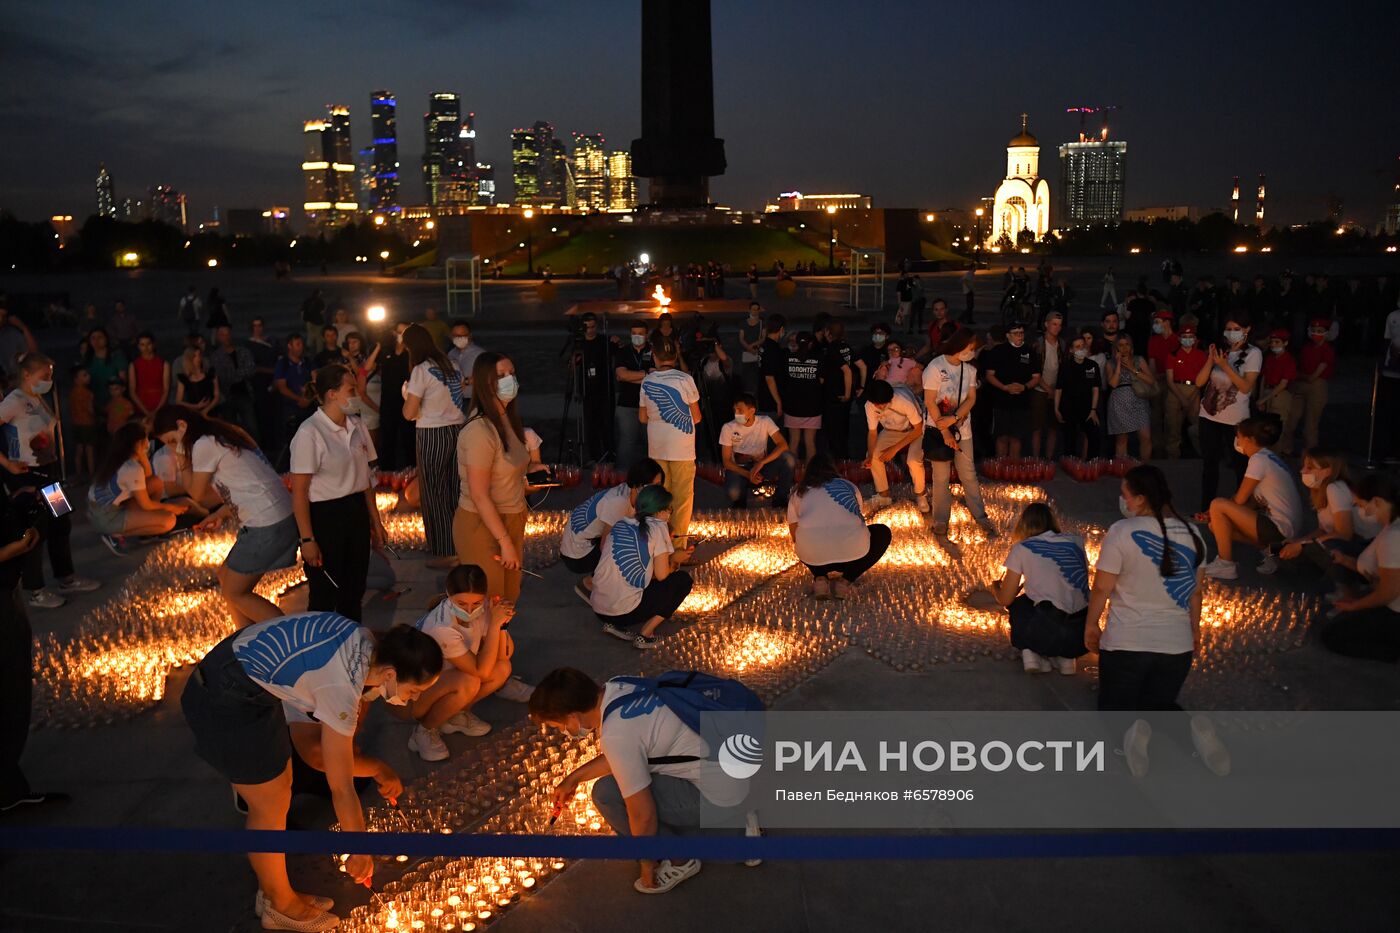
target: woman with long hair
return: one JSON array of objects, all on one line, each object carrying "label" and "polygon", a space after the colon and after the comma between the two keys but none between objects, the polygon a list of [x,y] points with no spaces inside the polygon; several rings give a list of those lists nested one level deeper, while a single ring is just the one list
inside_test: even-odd
[{"label": "woman with long hair", "polygon": [[1359,575],[1370,588],[1364,595],[1342,597],[1333,603],[1336,618],[1322,628],[1322,643],[1330,650],[1340,654],[1392,663],[1400,659],[1400,521],[1400,482],[1391,474],[1373,473],[1363,477],[1354,487],[1356,511],[1360,520],[1380,526],[1380,532],[1356,559],[1336,551],[1334,558],[1337,564]]},{"label": "woman with long hair", "polygon": [[461,491],[452,523],[452,535],[458,562],[480,566],[488,576],[488,594],[514,602],[519,598],[527,508],[525,500],[524,478],[530,457],[516,399],[520,387],[512,360],[498,352],[483,352],[473,363],[469,417],[456,442],[456,462]]},{"label": "woman with long hair", "polygon": [[1201,388],[1198,428],[1202,460],[1201,509],[1196,520],[1204,521],[1211,502],[1216,498],[1221,464],[1228,461],[1238,481],[1242,482],[1247,464],[1246,458],[1234,450],[1235,427],[1250,416],[1250,398],[1262,370],[1262,352],[1248,342],[1250,327],[1249,315],[1236,311],[1223,322],[1221,344],[1209,346],[1206,362],[1195,376],[1195,384]]},{"label": "woman with long hair", "polygon": [[817,433],[821,426],[822,402],[821,370],[822,356],[812,332],[802,331],[796,335],[797,349],[789,354],[787,362],[787,378],[782,391],[782,402],[789,449],[800,462],[805,462],[815,456]]},{"label": "woman with long hair", "polygon": [[[5,484],[12,496],[25,493],[39,496],[43,487],[60,482],[62,475],[56,447],[56,416],[46,399],[53,387],[53,361],[42,353],[32,352],[20,357],[14,387],[0,403],[0,465],[8,474]],[[39,548],[30,549],[25,556],[22,581],[27,605],[34,608],[58,608],[65,604],[65,594],[95,591],[100,584],[76,575],[71,549],[72,513],[67,513],[49,520],[43,534],[53,574],[58,578],[56,592],[44,586],[43,553]]]},{"label": "woman with long hair", "polygon": [[1120,334],[1114,345],[1114,353],[1108,364],[1106,373],[1109,387],[1107,432],[1115,438],[1115,456],[1121,459],[1128,456],[1129,435],[1136,434],[1138,439],[1138,457],[1144,460],[1151,458],[1151,405],[1148,399],[1137,394],[1135,384],[1156,386],[1156,378],[1145,360],[1135,355],[1133,340],[1126,334]]},{"label": "woman with long hair", "polygon": [[454,510],[459,496],[459,479],[453,460],[462,426],[465,422],[466,390],[460,373],[420,324],[412,324],[403,332],[402,339],[409,357],[410,374],[404,388],[403,418],[415,423],[415,448],[427,547],[432,556],[428,566],[440,569],[457,563],[453,545]]},{"label": "woman with long hair", "polygon": [[308,575],[308,610],[331,610],[358,621],[361,616],[371,547],[382,547],[387,538],[376,506],[371,465],[378,455],[361,420],[350,414],[359,387],[349,367],[335,363],[314,372],[304,392],[320,405],[315,413],[302,423],[292,441],[290,451],[292,504],[299,532],[302,557]]},{"label": "woman with long hair", "polygon": [[152,536],[165,534],[175,527],[177,517],[189,510],[189,504],[180,500],[163,502],[164,484],[155,474],[149,457],[149,437],[144,422],[130,422],[122,427],[111,439],[103,458],[96,469],[88,495],[89,521],[101,533],[104,543],[116,553],[120,553],[122,536]]},{"label": "woman with long hair", "polygon": [[196,347],[192,347],[184,352],[184,371],[178,375],[175,401],[195,408],[206,415],[221,402],[217,376],[207,370],[203,349]]},{"label": "woman with long hair", "polygon": [[1359,556],[1379,529],[1358,520],[1354,494],[1351,488],[1347,455],[1338,449],[1313,447],[1306,450],[1302,459],[1301,477],[1316,518],[1314,530],[1290,538],[1279,550],[1279,559],[1288,561],[1303,559],[1327,573],[1335,566],[1333,555],[1336,551],[1351,557]]},{"label": "woman with long hair", "polygon": [[862,513],[863,503],[858,487],[837,475],[834,463],[828,453],[818,453],[808,464],[802,480],[794,486],[788,504],[787,519],[796,554],[813,575],[813,596],[820,600],[834,595],[841,600],[851,595],[853,583],[879,561],[890,545],[892,533],[888,526],[881,524],[867,525]]},{"label": "woman with long hair", "polygon": [[239,526],[236,541],[218,570],[221,592],[239,628],[281,615],[279,608],[253,590],[265,573],[295,565],[298,547],[298,532],[289,492],[250,436],[232,423],[208,417],[185,405],[167,405],[157,410],[151,431],[165,444],[173,446],[192,472],[188,494],[195,502],[201,501],[212,482],[225,503],[196,527],[201,530],[211,530],[230,517]]},{"label": "woman with long hair", "polygon": [[1088,559],[1081,538],[1063,533],[1054,511],[1048,503],[1029,503],[1022,511],[1012,535],[1015,542],[1005,560],[1003,578],[987,587],[1000,604],[1009,609],[1011,645],[1021,651],[1024,670],[1029,673],[1047,673],[1054,667],[1063,675],[1073,675],[1076,665],[1075,659],[1085,653],[1083,639],[1089,592]]},{"label": "woman with long hair", "polygon": [[[355,732],[365,703],[382,696],[390,705],[407,706],[433,685],[443,668],[443,653],[432,638],[405,624],[379,634],[335,613],[313,612],[274,618],[240,630],[218,643],[196,666],[181,698],[182,712],[194,737],[196,753],[227,779],[248,807],[246,829],[284,832],[292,794],[292,746],[286,710],[320,722],[320,758],[340,827],[349,832],[365,832],[366,823],[355,784]],[[282,852],[258,852],[247,856],[259,883],[254,905],[264,930],[325,931],[338,926],[331,899],[300,892],[291,886]],[[342,866],[356,883],[370,884],[374,863],[369,855],[351,855]]]},{"label": "woman with long hair", "polygon": [[669,530],[671,495],[663,486],[645,486],[637,493],[634,515],[623,517],[605,533],[600,546],[600,559],[594,573],[589,605],[601,621],[603,633],[631,643],[639,650],[653,649],[659,643],[653,634],[665,620],[675,613],[690,592],[693,582],[689,574],[677,568],[671,557],[675,550]]}]

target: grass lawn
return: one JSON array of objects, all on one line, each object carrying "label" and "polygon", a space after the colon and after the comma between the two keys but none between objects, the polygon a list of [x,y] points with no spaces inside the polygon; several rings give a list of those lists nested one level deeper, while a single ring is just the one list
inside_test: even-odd
[{"label": "grass lawn", "polygon": [[[647,253],[653,263],[663,266],[673,263],[705,262],[711,260],[729,264],[735,272],[744,270],[753,262],[766,272],[775,260],[781,260],[790,268],[797,262],[818,261],[824,268],[826,256],[786,232],[755,225],[724,224],[705,227],[619,226],[613,230],[581,232],[559,248],[535,254],[535,269],[548,264],[557,275],[569,274],[586,265],[591,274]],[[524,272],[524,262],[511,262],[504,267],[507,274]]]}]

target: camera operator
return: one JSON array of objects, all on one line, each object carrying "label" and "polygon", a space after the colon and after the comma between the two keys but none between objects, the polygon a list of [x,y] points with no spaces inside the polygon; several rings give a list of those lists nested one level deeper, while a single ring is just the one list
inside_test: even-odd
[{"label": "camera operator", "polygon": [[[61,475],[56,446],[56,417],[44,398],[53,388],[53,361],[40,352],[24,354],[19,361],[18,386],[0,402],[0,439],[3,443],[0,464],[4,471],[0,476],[12,493],[29,487],[37,494],[45,487],[59,482]],[[43,560],[40,550],[31,549],[25,561],[23,579],[28,607],[55,608],[65,605],[64,594],[91,592],[99,587],[98,582],[76,576],[70,545],[72,522],[71,512],[53,518],[42,508],[42,494],[36,496],[41,506],[40,537],[46,540],[51,567],[58,580],[57,593],[44,587]]]},{"label": "camera operator", "polygon": [[574,385],[581,389],[584,435],[588,462],[595,463],[601,460],[610,446],[608,438],[612,407],[610,395],[609,364],[611,350],[608,340],[600,334],[597,316],[592,312],[585,312],[580,319],[580,330],[574,332],[571,341]]},{"label": "camera operator", "polygon": [[25,610],[16,592],[26,555],[33,552],[41,536],[30,520],[34,510],[48,508],[31,491],[27,490],[20,495],[21,502],[11,502],[10,497],[0,490],[0,812],[7,812],[23,806],[65,801],[66,795],[32,791],[19,764],[29,732],[32,707],[33,639]]}]

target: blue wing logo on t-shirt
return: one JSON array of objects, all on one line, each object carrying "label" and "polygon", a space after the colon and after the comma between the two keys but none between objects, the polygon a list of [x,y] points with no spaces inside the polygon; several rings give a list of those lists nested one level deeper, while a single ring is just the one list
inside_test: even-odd
[{"label": "blue wing logo on t-shirt", "polygon": [[635,589],[645,589],[650,557],[646,531],[633,522],[620,522],[613,527],[611,538],[611,556],[625,581]]},{"label": "blue wing logo on t-shirt", "polygon": [[429,374],[448,389],[454,406],[465,412],[466,408],[466,402],[460,377],[455,371],[450,380],[438,367],[429,365],[428,370]]},{"label": "blue wing logo on t-shirt", "polygon": [[1087,558],[1084,549],[1073,541],[1055,540],[1033,537],[1020,543],[1032,553],[1054,563],[1069,586],[1087,595],[1089,591]]},{"label": "blue wing logo on t-shirt", "polygon": [[[1196,588],[1195,551],[1175,542],[1167,542],[1172,549],[1173,571],[1171,576],[1163,578],[1163,583],[1168,593],[1180,608],[1186,609]],[[1144,531],[1133,531],[1130,536],[1142,553],[1159,567],[1164,554],[1164,539],[1160,536]]]},{"label": "blue wing logo on t-shirt", "polygon": [[861,515],[860,505],[857,499],[857,492],[855,486],[848,481],[839,478],[830,480],[821,487],[833,501],[852,514],[857,516]]},{"label": "blue wing logo on t-shirt", "polygon": [[119,495],[121,491],[117,476],[115,475],[105,483],[99,486],[94,486],[91,493],[93,500],[98,504],[106,506],[111,505]]},{"label": "blue wing logo on t-shirt", "polygon": [[679,391],[671,386],[655,381],[644,381],[641,386],[648,400],[656,406],[663,421],[682,433],[693,434],[694,428],[689,406],[684,401]]},{"label": "blue wing logo on t-shirt", "polygon": [[651,690],[637,690],[623,698],[616,709],[622,719],[630,719],[650,714],[662,704],[658,692]]},{"label": "blue wing logo on t-shirt", "polygon": [[333,612],[325,612],[290,618],[269,626],[249,641],[234,648],[234,652],[249,676],[265,683],[291,688],[307,672],[325,667],[340,649],[356,632],[359,623]]},{"label": "blue wing logo on t-shirt", "polygon": [[571,511],[569,520],[570,530],[575,534],[582,534],[596,519],[600,500],[607,494],[608,490],[597,492],[587,500],[577,506]]}]

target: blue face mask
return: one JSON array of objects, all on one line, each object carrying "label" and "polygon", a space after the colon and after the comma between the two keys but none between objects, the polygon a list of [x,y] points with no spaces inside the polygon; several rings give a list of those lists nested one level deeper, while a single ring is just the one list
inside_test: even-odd
[{"label": "blue face mask", "polygon": [[497,388],[497,394],[499,399],[504,402],[508,403],[516,398],[519,390],[519,384],[515,374],[510,374],[500,377]]}]

